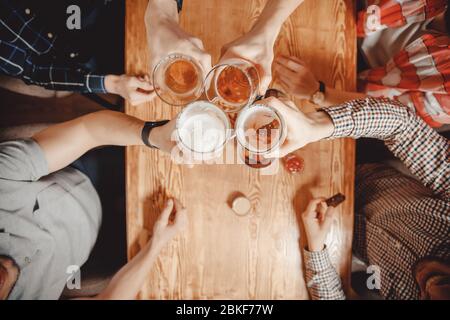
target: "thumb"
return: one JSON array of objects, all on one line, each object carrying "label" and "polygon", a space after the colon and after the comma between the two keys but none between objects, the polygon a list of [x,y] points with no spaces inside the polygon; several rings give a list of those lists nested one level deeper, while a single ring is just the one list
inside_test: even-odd
[{"label": "thumb", "polygon": [[204,52],[200,52],[199,55],[198,60],[203,70],[203,78],[205,79],[207,75],[212,68],[212,59],[210,54]]},{"label": "thumb", "polygon": [[269,159],[273,159],[282,158],[289,154],[299,148],[295,146],[290,142],[288,141],[280,147],[264,155],[263,154],[264,158]]},{"label": "thumb", "polygon": [[141,89],[145,91],[153,91],[154,89],[152,84],[144,78],[145,79],[138,79],[138,82],[136,82],[136,87]]},{"label": "thumb", "polygon": [[263,77],[262,78],[260,82],[259,94],[263,96],[264,96],[272,80],[272,74],[270,73],[271,74],[267,74]]},{"label": "thumb", "polygon": [[174,206],[174,201],[171,199],[169,199],[166,203],[165,207],[162,213],[160,218],[164,225],[167,225],[168,223],[169,218],[173,210]]},{"label": "thumb", "polygon": [[324,217],[323,226],[325,230],[329,231],[333,222],[335,214],[336,214],[336,208],[332,207],[328,207],[325,213]]},{"label": "thumb", "polygon": [[153,90],[153,86],[152,86],[142,78],[141,78],[134,76],[130,76],[128,82],[128,86],[134,88],[141,88],[145,90],[149,91]]},{"label": "thumb", "polygon": [[317,216],[317,206],[324,200],[321,198],[317,198],[310,200],[303,214],[304,217],[309,218],[316,218]]}]

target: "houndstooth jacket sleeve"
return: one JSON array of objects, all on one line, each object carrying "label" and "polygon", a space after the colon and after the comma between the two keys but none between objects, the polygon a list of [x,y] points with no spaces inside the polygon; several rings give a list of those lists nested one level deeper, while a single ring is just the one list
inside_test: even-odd
[{"label": "houndstooth jacket sleeve", "polygon": [[[335,126],[335,130],[331,138],[350,137],[354,138],[369,137],[384,140],[386,145],[420,180],[423,184],[433,190],[434,194],[446,202],[450,200],[450,158],[449,154],[450,146],[449,141],[437,133],[416,116],[411,110],[398,102],[387,99],[366,98],[368,99],[351,101],[334,107],[323,109],[331,118]],[[340,280],[330,261],[327,249],[320,252],[309,252],[304,249],[304,256],[306,268],[306,278],[308,289],[313,299],[344,299],[344,294],[340,284]]]}]

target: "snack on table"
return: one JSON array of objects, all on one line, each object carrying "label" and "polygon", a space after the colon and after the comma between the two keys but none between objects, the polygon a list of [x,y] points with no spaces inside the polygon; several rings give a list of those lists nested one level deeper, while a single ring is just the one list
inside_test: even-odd
[{"label": "snack on table", "polygon": [[300,173],[303,172],[304,168],[304,159],[301,157],[295,154],[291,153],[284,157],[283,160],[284,166],[287,171],[292,174]]},{"label": "snack on table", "polygon": [[329,206],[336,207],[340,204],[345,201],[345,197],[343,194],[339,193],[329,198],[325,201],[328,207]]}]

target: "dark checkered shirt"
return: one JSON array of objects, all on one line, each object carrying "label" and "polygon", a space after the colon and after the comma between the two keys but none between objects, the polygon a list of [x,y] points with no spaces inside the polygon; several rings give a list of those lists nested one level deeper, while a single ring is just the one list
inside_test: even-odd
[{"label": "dark checkered shirt", "polygon": [[69,63],[65,64],[54,62],[54,45],[58,35],[51,30],[48,30],[31,9],[22,7],[10,0],[0,0],[0,72],[9,76],[18,77],[28,84],[38,85],[53,90],[59,90],[83,92],[95,92],[102,93],[106,92],[104,85],[104,76],[92,74],[87,71]]},{"label": "dark checkered shirt", "polygon": [[[385,99],[367,98],[324,109],[331,117],[335,125],[335,132],[331,138],[350,137],[354,138],[369,137],[383,140],[392,153],[401,160],[418,179],[411,178],[386,165],[378,164],[367,164],[358,166],[355,195],[355,223],[353,249],[368,265],[379,266],[381,283],[380,294],[387,299],[419,299],[419,289],[415,281],[412,269],[418,260],[425,257],[432,257],[446,260],[450,259],[450,142],[427,125],[410,110],[399,103]],[[304,249],[307,284],[312,299],[345,299],[338,274],[333,267],[326,248],[320,252],[309,252]]]}]

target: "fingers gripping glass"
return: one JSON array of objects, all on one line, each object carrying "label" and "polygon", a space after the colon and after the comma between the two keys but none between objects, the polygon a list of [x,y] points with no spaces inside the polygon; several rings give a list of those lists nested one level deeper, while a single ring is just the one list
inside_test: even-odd
[{"label": "fingers gripping glass", "polygon": [[236,124],[236,136],[239,147],[239,155],[246,165],[256,169],[268,167],[274,160],[265,157],[265,156],[279,149],[286,139],[287,131],[284,119],[276,110],[269,106],[260,104],[256,104],[245,108],[239,113]]},{"label": "fingers gripping glass", "polygon": [[196,60],[189,56],[181,54],[171,54],[161,60],[155,67],[152,75],[154,88],[159,98],[168,104],[175,106],[180,106],[185,105],[198,99],[203,94],[203,70],[199,63]]}]

